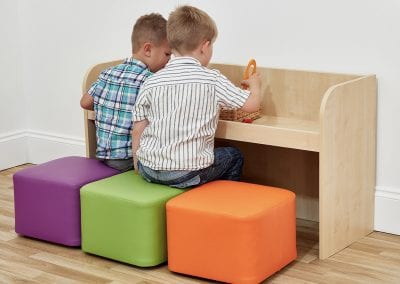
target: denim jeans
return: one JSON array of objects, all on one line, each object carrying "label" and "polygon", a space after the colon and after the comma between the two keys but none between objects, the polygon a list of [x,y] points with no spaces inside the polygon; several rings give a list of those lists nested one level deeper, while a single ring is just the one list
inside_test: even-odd
[{"label": "denim jeans", "polygon": [[138,171],[147,181],[172,186],[170,187],[186,188],[206,183],[217,179],[224,180],[232,180],[236,181],[240,180],[243,164],[243,157],[239,149],[232,147],[222,147],[214,149],[214,163],[210,166],[206,168],[194,171],[181,171],[183,170],[176,171],[154,170],[144,166],[138,161]]},{"label": "denim jeans", "polygon": [[105,164],[110,167],[120,171],[121,172],[123,172],[134,169],[133,168],[133,158],[130,158],[126,159],[108,159],[102,160],[104,164]]}]

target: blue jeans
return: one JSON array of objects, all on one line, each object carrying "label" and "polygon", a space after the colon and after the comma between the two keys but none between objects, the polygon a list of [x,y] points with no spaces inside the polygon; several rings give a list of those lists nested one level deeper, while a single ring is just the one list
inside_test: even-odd
[{"label": "blue jeans", "polygon": [[103,163],[110,167],[120,171],[121,173],[133,169],[133,158],[130,158],[126,159],[102,159],[100,160],[104,162]]},{"label": "blue jeans", "polygon": [[176,171],[154,170],[144,166],[138,161],[138,171],[147,181],[166,185],[178,188],[186,188],[206,183],[217,179],[239,181],[242,172],[243,162],[243,157],[239,149],[232,147],[222,147],[214,149],[214,163],[210,166],[206,168],[194,171],[181,171],[183,170]]}]

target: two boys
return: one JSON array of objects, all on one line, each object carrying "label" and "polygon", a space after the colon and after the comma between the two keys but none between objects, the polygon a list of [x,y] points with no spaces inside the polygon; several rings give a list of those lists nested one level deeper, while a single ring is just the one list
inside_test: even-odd
[{"label": "two boys", "polygon": [[251,112],[258,110],[260,104],[261,82],[259,75],[252,76],[241,83],[250,87],[248,92],[235,86],[224,76],[220,72],[206,68],[212,56],[213,50],[213,44],[217,36],[217,29],[213,20],[204,12],[196,8],[188,6],[183,6],[178,8],[170,14],[167,25],[167,37],[174,56],[164,68],[146,80],[142,86],[133,111],[133,154],[135,167],[143,177],[149,181],[180,188],[185,188],[201,184],[217,179],[240,180],[243,163],[243,158],[239,150],[232,147],[214,148],[214,139],[221,107],[240,108],[245,111]]},{"label": "two boys", "polygon": [[[133,108],[132,153],[135,167],[146,180],[175,187],[184,188],[202,184],[215,179],[239,180],[243,164],[243,158],[239,150],[232,147],[214,148],[214,140],[220,107],[240,108],[249,112],[257,110],[260,104],[261,82],[259,75],[254,75],[241,83],[249,87],[249,91],[245,91],[233,85],[227,78],[217,71],[206,68],[212,56],[213,50],[213,44],[217,36],[217,29],[213,20],[204,12],[196,8],[188,6],[181,6],[171,13],[167,25],[167,32],[168,42],[173,51],[174,56],[163,69],[150,77],[146,76],[146,80],[142,85]],[[96,95],[94,95],[95,110],[96,112]],[[97,112],[96,114],[96,133],[97,129]],[[91,89],[96,88],[96,82]],[[98,104],[103,100],[97,99]],[[98,149],[100,140],[98,136]]]}]

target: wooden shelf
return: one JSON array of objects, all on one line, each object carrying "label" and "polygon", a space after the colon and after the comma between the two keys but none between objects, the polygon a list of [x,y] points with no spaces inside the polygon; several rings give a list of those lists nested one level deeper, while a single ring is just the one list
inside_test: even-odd
[{"label": "wooden shelf", "polygon": [[[218,128],[216,134],[216,138],[226,139],[275,146],[318,152],[319,150],[319,123],[314,121],[301,120],[297,119],[280,117],[266,116],[262,116],[250,124],[246,123],[220,120],[218,124]],[[88,111],[88,120],[95,120],[94,111]]]},{"label": "wooden shelf", "polygon": [[315,121],[303,120],[290,118],[269,116],[262,116],[251,124],[222,120],[219,121],[216,137],[224,139],[268,145],[318,152],[319,152],[319,141],[320,137],[319,132],[319,123]]}]

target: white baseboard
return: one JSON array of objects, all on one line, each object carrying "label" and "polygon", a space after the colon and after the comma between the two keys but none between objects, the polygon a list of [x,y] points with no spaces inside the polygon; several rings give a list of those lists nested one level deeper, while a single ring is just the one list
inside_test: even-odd
[{"label": "white baseboard", "polygon": [[2,170],[17,166],[28,162],[27,139],[26,132],[27,131],[23,130],[18,131],[0,134],[0,170]]},{"label": "white baseboard", "polygon": [[78,156],[85,156],[85,143],[83,138],[79,138],[30,130],[20,130],[18,131],[0,134],[0,170],[2,170],[23,164],[28,163],[38,164],[62,157],[75,155]]},{"label": "white baseboard", "polygon": [[377,186],[375,196],[375,230],[393,234],[400,235],[400,189],[389,188],[385,187]]},{"label": "white baseboard", "polygon": [[85,156],[85,143],[83,138],[79,138],[62,135],[55,134],[36,131],[28,131],[27,134],[28,154],[28,158],[31,163],[38,164],[52,160],[58,158],[68,156]]}]

